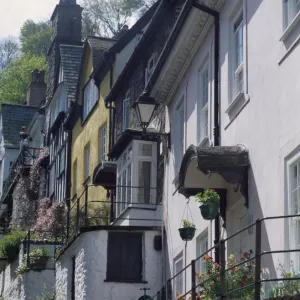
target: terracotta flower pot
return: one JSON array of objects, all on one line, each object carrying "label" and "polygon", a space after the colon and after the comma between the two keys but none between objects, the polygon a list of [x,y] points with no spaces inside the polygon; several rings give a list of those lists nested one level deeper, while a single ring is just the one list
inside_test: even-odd
[{"label": "terracotta flower pot", "polygon": [[218,213],[219,205],[211,203],[209,204],[204,204],[200,206],[201,213],[202,217],[206,220],[211,220],[215,219]]},{"label": "terracotta flower pot", "polygon": [[180,228],[179,231],[181,237],[183,241],[188,241],[192,240],[195,234],[196,228],[194,227],[182,227],[184,228]]}]

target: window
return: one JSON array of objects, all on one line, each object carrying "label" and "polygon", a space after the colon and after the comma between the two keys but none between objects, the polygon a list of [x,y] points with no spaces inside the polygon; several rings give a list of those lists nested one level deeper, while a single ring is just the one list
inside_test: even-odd
[{"label": "window", "polygon": [[83,93],[83,120],[85,120],[96,104],[98,100],[99,96],[99,91],[93,79],[91,79],[86,85],[84,88]]},{"label": "window", "polygon": [[73,165],[73,194],[74,196],[77,192],[77,175],[78,177],[77,172],[77,161],[76,159]]},{"label": "window", "polygon": [[174,134],[175,146],[174,152],[175,156],[175,170],[178,174],[181,163],[181,162],[184,152],[184,124],[185,120],[184,115],[184,98],[182,98],[180,102],[177,106],[175,112],[175,118],[174,122],[175,124],[174,128],[175,128]]},{"label": "window", "polygon": [[198,143],[200,143],[204,138],[208,137],[209,129],[209,75],[208,64],[206,64],[199,73],[198,94],[199,92],[198,101],[197,111],[198,125],[197,131],[198,135]]},{"label": "window", "polygon": [[284,28],[286,28],[291,24],[293,20],[299,12],[300,10],[300,0],[284,0],[283,2],[284,6],[283,10],[284,12]]},{"label": "window", "polygon": [[153,72],[156,65],[157,59],[157,53],[153,53],[148,61],[147,66],[145,72],[145,84],[146,86]]},{"label": "window", "polygon": [[145,205],[155,204],[156,198],[156,163],[157,165],[156,150],[157,144],[153,142],[139,141],[134,140],[119,158],[117,164],[117,218],[129,205],[136,206]]},{"label": "window", "polygon": [[123,101],[123,124],[122,122],[123,131],[129,128],[130,126],[130,91],[129,89],[126,93],[125,99]]},{"label": "window", "polygon": [[[196,242],[196,255],[197,257],[198,258],[205,253],[208,249],[208,229],[207,229],[197,237]],[[202,258],[196,260],[196,269],[197,273],[205,273],[205,260]]]},{"label": "window", "polygon": [[100,161],[105,161],[106,157],[106,134],[107,128],[108,127],[104,126],[100,128],[99,133],[99,141],[100,157]]},{"label": "window", "polygon": [[233,72],[234,82],[232,100],[238,96],[239,94],[244,92],[244,76],[243,51],[244,47],[243,42],[243,15],[242,12],[234,22],[233,27]]},{"label": "window", "polygon": [[113,232],[109,232],[108,235],[107,263],[107,281],[126,282],[141,282],[143,278],[142,277],[143,270],[142,247],[142,243],[143,237],[142,233]]},{"label": "window", "polygon": [[84,180],[87,180],[90,175],[90,144],[87,144],[84,149]]},{"label": "window", "polygon": [[[289,249],[300,249],[300,161],[299,159],[293,163],[289,167],[289,193],[288,214],[293,215],[299,215],[299,217],[293,218],[289,220],[290,224],[289,223],[290,236],[289,238],[290,242]],[[294,268],[296,272],[300,270],[300,252],[290,253],[290,259],[294,264]]]},{"label": "window", "polygon": [[[183,276],[184,272],[182,272],[174,278],[175,294],[176,296],[177,294],[181,295],[184,293],[183,288]],[[173,276],[174,276],[183,270],[183,255],[181,252],[181,254],[177,256],[174,260],[174,269]]]},{"label": "window", "polygon": [[63,79],[64,75],[62,65],[60,65],[59,72],[58,84],[64,81]]}]

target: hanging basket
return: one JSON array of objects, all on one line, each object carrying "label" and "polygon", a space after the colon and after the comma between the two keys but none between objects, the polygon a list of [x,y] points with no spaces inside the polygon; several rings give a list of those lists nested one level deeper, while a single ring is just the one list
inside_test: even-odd
[{"label": "hanging basket", "polygon": [[200,206],[201,214],[203,218],[203,219],[207,220],[211,220],[215,219],[218,213],[219,205],[214,203],[209,203],[211,204],[204,204]]},{"label": "hanging basket", "polygon": [[196,228],[194,227],[185,227],[177,229],[179,230],[180,236],[181,237],[183,241],[191,241],[193,238],[195,234]]}]

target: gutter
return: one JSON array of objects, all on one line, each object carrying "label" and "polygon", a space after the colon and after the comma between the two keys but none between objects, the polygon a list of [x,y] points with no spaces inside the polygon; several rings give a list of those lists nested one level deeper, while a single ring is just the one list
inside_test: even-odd
[{"label": "gutter", "polygon": [[[215,47],[214,52],[214,127],[213,131],[214,139],[214,145],[215,147],[220,145],[220,141],[219,118],[219,76],[220,70],[219,66],[220,42],[220,21],[219,23],[220,16],[219,12],[204,5],[197,2],[197,0],[191,0],[191,5],[196,8],[208,14],[214,18],[214,43]],[[218,245],[220,241],[220,218],[219,213],[215,219],[214,227],[215,225],[215,238],[214,243],[216,247],[215,250],[215,261],[219,264],[219,247]]]}]

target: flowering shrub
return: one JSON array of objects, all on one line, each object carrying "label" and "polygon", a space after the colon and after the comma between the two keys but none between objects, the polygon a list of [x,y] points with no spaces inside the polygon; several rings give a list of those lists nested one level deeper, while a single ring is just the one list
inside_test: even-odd
[{"label": "flowering shrub", "polygon": [[34,233],[35,232],[37,239],[57,240],[58,237],[62,235],[66,226],[66,207],[64,203],[60,202],[60,203],[56,202],[52,203],[48,198],[44,198],[40,200],[37,212],[37,219],[36,223],[33,228]]},{"label": "flowering shrub", "polygon": [[[225,284],[227,292],[243,287],[253,284],[254,280],[255,272],[255,260],[253,259],[237,267],[234,266],[250,258],[250,254],[247,252],[245,252],[240,260],[236,260],[233,254],[230,255],[227,262],[227,268],[232,268],[225,272]],[[198,275],[200,290],[199,292],[201,299],[206,299],[206,300],[219,298],[220,290],[220,265],[213,261],[211,257],[207,255],[204,256],[205,264],[205,272]],[[246,288],[238,292],[234,293],[227,296],[227,299],[241,299],[245,300],[249,299],[253,299],[254,285],[252,285],[248,288]]]},{"label": "flowering shrub", "polygon": [[44,148],[39,151],[39,154],[35,161],[34,161],[29,173],[30,182],[28,187],[28,191],[32,198],[35,198],[32,200],[34,200],[38,197],[38,193],[40,180],[40,171],[41,163],[48,153],[48,149],[46,148]]},{"label": "flowering shrub", "polygon": [[195,200],[197,203],[206,204],[215,204],[219,205],[220,200],[220,196],[219,195],[215,190],[211,189],[206,189],[201,193],[199,193],[195,195]]}]

